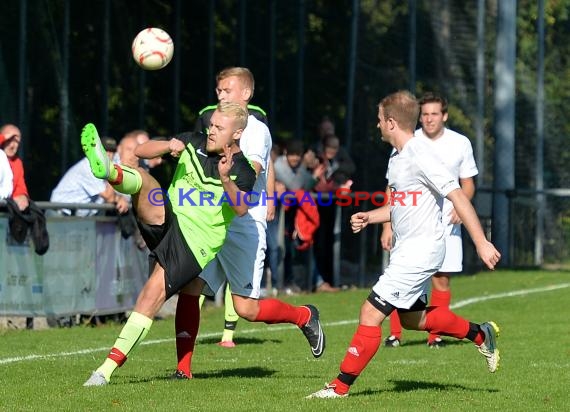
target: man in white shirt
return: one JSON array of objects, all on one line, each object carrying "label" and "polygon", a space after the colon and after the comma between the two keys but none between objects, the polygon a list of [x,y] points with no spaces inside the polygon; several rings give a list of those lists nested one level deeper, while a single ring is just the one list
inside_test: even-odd
[{"label": "man in white shirt", "polygon": [[13,176],[11,168],[6,155],[3,150],[0,150],[0,199],[8,198],[12,195],[13,185]]},{"label": "man in white shirt", "polygon": [[[107,181],[95,177],[91,171],[88,159],[84,157],[70,168],[66,172],[52,192],[49,202],[64,203],[82,203],[87,204],[92,203],[96,204],[109,203],[114,203],[118,212],[122,214],[128,212],[128,200],[122,195],[117,193]],[[101,139],[104,146],[110,159],[112,159],[117,147],[115,139],[109,137],[105,137]],[[98,210],[92,209],[78,209],[75,211],[68,209],[62,209],[61,213],[65,215],[88,216],[96,214]]]},{"label": "man in white shirt", "polygon": [[395,309],[399,310],[403,326],[408,329],[423,330],[460,339],[468,339],[475,343],[485,359],[489,372],[495,372],[499,365],[499,351],[496,346],[499,328],[493,321],[477,324],[461,318],[444,306],[427,308],[427,295],[432,275],[439,271],[445,257],[445,244],[444,227],[441,221],[443,198],[449,199],[473,240],[479,256],[489,269],[494,269],[500,258],[500,254],[491,243],[487,241],[475,211],[456,180],[440,162],[432,145],[424,139],[412,138],[419,112],[419,104],[413,95],[405,90],[386,96],[380,103],[378,111],[378,125],[383,140],[391,144],[397,150],[391,157],[388,168],[388,183],[394,196],[391,201],[383,207],[367,212],[359,212],[351,216],[350,223],[354,233],[358,233],[368,225],[391,221],[395,241],[387,268],[379,278],[360,310],[359,324],[340,366],[340,374],[323,389],[307,396],[311,398],[331,398],[346,397],[352,384],[372,359],[381,344],[381,324]]},{"label": "man in white shirt", "polygon": [[[475,183],[473,178],[478,172],[473,155],[471,143],[467,137],[445,127],[448,117],[448,105],[446,99],[432,92],[427,92],[419,99],[420,111],[420,120],[422,127],[415,132],[415,137],[426,140],[433,145],[441,162],[459,183],[464,194],[471,200],[475,193]],[[442,212],[442,219],[445,229],[446,254],[441,268],[432,278],[432,290],[430,300],[430,306],[445,306],[449,307],[451,299],[450,282],[450,274],[461,272],[463,254],[461,232],[461,221],[449,200],[445,199]],[[400,345],[401,339],[401,326],[397,310],[390,317],[390,335],[385,342],[386,347],[395,347]],[[386,250],[390,250],[392,246],[392,233],[390,223],[384,223],[381,238],[382,247]],[[429,347],[439,348],[445,343],[437,334],[429,334],[427,343]]]}]

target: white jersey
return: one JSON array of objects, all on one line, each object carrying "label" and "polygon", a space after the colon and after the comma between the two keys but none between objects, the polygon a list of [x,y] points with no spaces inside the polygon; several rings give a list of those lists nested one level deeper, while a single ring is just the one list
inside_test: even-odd
[{"label": "white jersey", "polygon": [[393,197],[400,197],[401,201],[396,199],[391,206],[391,217],[394,241],[395,242],[412,238],[422,237],[427,241],[441,239],[443,234],[443,226],[441,222],[441,211],[444,197],[451,191],[460,187],[457,181],[444,166],[436,155],[433,147],[424,139],[411,138],[400,152],[395,152],[390,159],[387,172],[388,182]]},{"label": "white jersey", "polygon": [[239,141],[240,149],[250,161],[254,161],[260,164],[262,168],[257,178],[252,191],[261,195],[259,197],[251,195],[247,202],[250,203],[260,202],[257,206],[251,206],[246,215],[240,217],[236,216],[233,220],[228,230],[243,231],[248,229],[252,230],[252,220],[261,223],[266,227],[267,202],[265,197],[267,182],[267,172],[272,144],[271,136],[267,126],[252,115],[249,114],[247,126],[244,130]]},{"label": "white jersey", "polygon": [[0,199],[7,198],[11,197],[13,189],[13,173],[7,157],[4,151],[0,149]]},{"label": "white jersey", "polygon": [[[415,136],[429,141],[435,148],[437,156],[448,170],[457,180],[472,177],[478,175],[478,170],[474,159],[472,147],[470,140],[465,136],[447,128],[444,128],[442,136],[437,139],[431,139],[424,134],[421,128],[415,131]],[[450,216],[450,212],[453,206],[449,200],[445,199],[442,214],[442,220],[444,224],[449,225]],[[449,233],[452,228],[445,228]]]},{"label": "white jersey", "polygon": [[452,176],[436,155],[435,149],[426,139],[412,138],[406,143],[401,152],[394,152],[389,161],[387,177],[389,186],[395,198],[391,207],[391,218],[394,242],[394,246],[391,251],[389,264],[373,288],[376,293],[397,308],[408,309],[419,299],[425,296],[429,288],[431,276],[439,270],[444,260],[446,249],[446,243],[444,235],[444,226],[441,220],[443,198],[452,191],[460,188],[456,178]]}]

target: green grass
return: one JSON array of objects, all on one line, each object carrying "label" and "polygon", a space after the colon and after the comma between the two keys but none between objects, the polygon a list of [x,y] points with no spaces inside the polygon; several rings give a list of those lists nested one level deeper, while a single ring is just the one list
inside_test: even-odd
[{"label": "green grass", "polygon": [[[359,307],[369,290],[292,297],[286,300],[298,304],[313,302],[319,307],[327,336],[327,351],[321,359],[314,360],[300,331],[281,325],[269,326],[241,321],[238,327],[235,350],[216,346],[222,326],[223,309],[209,307],[204,310],[200,339],[196,349],[193,365],[194,379],[190,381],[171,381],[167,378],[176,366],[172,318],[155,322],[146,340],[115,375],[111,384],[100,388],[83,388],[82,384],[103,359],[120,330],[120,325],[109,325],[98,328],[80,327],[39,331],[0,330],[0,410],[13,411],[39,410],[76,411],[80,410],[147,411],[163,410],[174,411],[384,411],[567,410],[570,375],[570,335],[568,331],[568,307],[570,287],[544,291],[535,291],[549,286],[570,284],[570,272],[520,271],[500,271],[453,279],[453,302],[457,304],[470,298],[491,298],[456,308],[458,314],[476,322],[495,320],[501,328],[499,343],[502,353],[501,368],[496,374],[488,374],[484,361],[471,343],[448,340],[449,345],[440,351],[426,348],[424,333],[404,331],[404,346],[394,349],[380,348],[374,359],[355,384],[348,399],[305,400],[306,395],[319,389],[335,376],[355,327]],[[510,296],[495,296],[521,290],[534,292]],[[38,358],[14,361],[8,359],[38,354]],[[385,338],[388,324],[384,323]]]}]

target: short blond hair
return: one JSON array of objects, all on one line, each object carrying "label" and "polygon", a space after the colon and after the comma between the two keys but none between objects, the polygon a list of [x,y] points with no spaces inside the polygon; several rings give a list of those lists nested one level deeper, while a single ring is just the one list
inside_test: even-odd
[{"label": "short blond hair", "polygon": [[224,102],[217,105],[217,110],[222,114],[226,116],[233,117],[237,129],[241,129],[243,130],[246,128],[249,114],[246,108],[237,103]]},{"label": "short blond hair", "polygon": [[229,77],[233,76],[238,78],[244,88],[248,88],[251,90],[250,101],[254,94],[254,89],[255,85],[253,73],[248,68],[242,67],[229,67],[222,70],[217,74],[216,78],[216,82],[218,82]]},{"label": "short blond hair", "polygon": [[420,108],[419,104],[415,96],[407,90],[402,90],[391,94],[382,99],[379,104],[379,108],[382,108],[382,112],[385,120],[392,118],[397,122],[402,130],[413,132],[416,128],[419,116]]}]

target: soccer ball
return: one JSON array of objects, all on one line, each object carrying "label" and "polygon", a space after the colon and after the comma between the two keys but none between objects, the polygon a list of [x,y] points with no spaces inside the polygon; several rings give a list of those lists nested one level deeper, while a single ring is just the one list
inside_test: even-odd
[{"label": "soccer ball", "polygon": [[158,70],[163,68],[171,61],[173,54],[173,42],[168,33],[161,29],[157,28],[146,28],[137,34],[132,43],[132,54],[134,59],[139,66],[146,70]]}]

